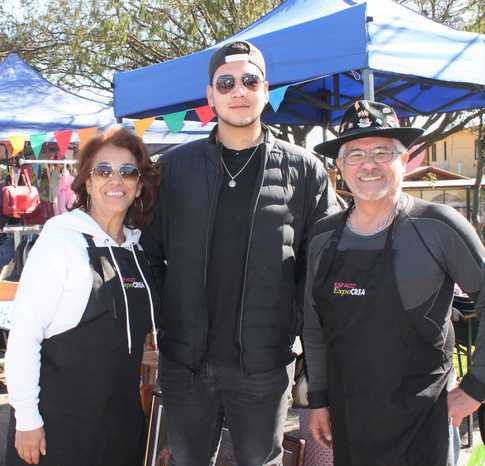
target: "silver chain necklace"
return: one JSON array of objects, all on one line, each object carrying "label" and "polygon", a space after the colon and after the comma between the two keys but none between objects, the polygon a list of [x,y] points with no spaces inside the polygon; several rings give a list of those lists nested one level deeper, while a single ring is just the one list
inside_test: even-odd
[{"label": "silver chain necklace", "polygon": [[246,162],[243,166],[236,174],[232,175],[228,169],[226,165],[222,156],[221,155],[221,160],[223,167],[230,178],[228,185],[231,189],[232,188],[236,187],[237,183],[235,180],[245,169],[253,157],[257,150],[259,146],[260,145],[257,145]]},{"label": "silver chain necklace", "polygon": [[363,236],[371,236],[385,229],[389,225],[390,225],[397,214],[398,208],[398,202],[391,210],[389,214],[385,217],[383,221],[372,230],[368,232],[363,233],[354,227],[351,220],[352,215],[355,210],[355,206],[353,207],[351,212],[348,218],[347,223],[348,228],[354,233]]}]

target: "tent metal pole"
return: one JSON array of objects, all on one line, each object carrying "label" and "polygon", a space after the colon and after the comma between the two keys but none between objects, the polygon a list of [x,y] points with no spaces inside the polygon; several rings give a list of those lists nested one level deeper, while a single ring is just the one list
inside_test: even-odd
[{"label": "tent metal pole", "polygon": [[373,101],[375,100],[374,93],[374,77],[373,73],[374,72],[369,69],[364,69],[363,72],[364,97],[365,100],[369,100]]},{"label": "tent metal pole", "polygon": [[[324,123],[321,128],[322,128],[322,142],[326,142],[327,140],[327,136],[326,132],[327,128],[327,123]],[[328,162],[327,157],[321,157],[321,160],[323,160],[324,167],[327,171],[328,169]]]}]

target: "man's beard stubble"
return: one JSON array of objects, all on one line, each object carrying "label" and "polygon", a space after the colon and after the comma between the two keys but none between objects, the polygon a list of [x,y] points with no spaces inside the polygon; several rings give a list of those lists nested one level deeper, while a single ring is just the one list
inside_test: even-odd
[{"label": "man's beard stubble", "polygon": [[260,115],[257,116],[247,122],[243,122],[238,124],[223,117],[217,112],[215,107],[211,107],[212,110],[217,117],[219,121],[223,121],[226,125],[231,126],[235,128],[244,128],[252,126],[255,123],[260,119]]}]

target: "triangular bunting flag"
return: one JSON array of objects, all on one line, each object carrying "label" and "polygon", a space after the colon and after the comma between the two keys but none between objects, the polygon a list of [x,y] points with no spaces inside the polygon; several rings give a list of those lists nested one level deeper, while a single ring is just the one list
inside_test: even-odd
[{"label": "triangular bunting flag", "polygon": [[216,116],[212,109],[209,105],[204,106],[198,107],[194,109],[197,115],[197,116],[202,123],[202,126],[204,126],[208,123]]},{"label": "triangular bunting flag", "polygon": [[36,134],[32,134],[30,137],[30,142],[32,149],[33,152],[36,158],[39,158],[39,156],[41,152],[43,144],[46,141],[47,137],[47,133],[40,133]]},{"label": "triangular bunting flag", "polygon": [[180,111],[182,112],[177,112],[165,115],[163,115],[164,120],[169,130],[173,133],[175,133],[179,132],[182,128],[184,124],[184,120],[187,112],[185,111]]},{"label": "triangular bunting flag", "polygon": [[141,138],[142,138],[146,130],[152,125],[155,120],[155,117],[151,117],[143,119],[134,121],[135,130],[135,134]]},{"label": "triangular bunting flag", "polygon": [[9,140],[12,146],[12,157],[19,153],[19,152],[23,151],[26,139],[26,135],[14,135],[9,137]]},{"label": "triangular bunting flag", "polygon": [[85,128],[79,129],[77,130],[79,137],[79,149],[83,149],[82,148],[89,139],[96,134],[97,128],[95,127],[91,127],[89,128]]},{"label": "triangular bunting flag", "polygon": [[68,147],[71,140],[72,135],[72,131],[71,130],[68,130],[64,131],[57,131],[54,133],[55,139],[59,148],[59,158],[63,157]]},{"label": "triangular bunting flag", "polygon": [[269,91],[269,101],[272,107],[274,112],[277,112],[284,98],[286,92],[289,86],[287,85],[288,86],[283,86]]}]

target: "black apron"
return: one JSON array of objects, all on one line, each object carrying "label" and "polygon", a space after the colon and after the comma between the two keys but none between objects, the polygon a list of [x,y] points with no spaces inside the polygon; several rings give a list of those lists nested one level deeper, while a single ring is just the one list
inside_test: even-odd
[{"label": "black apron", "polygon": [[[322,255],[313,290],[317,311],[323,328],[328,351],[329,406],[332,420],[334,459],[334,466],[446,466],[448,454],[447,381],[451,368],[454,337],[451,325],[445,336],[419,312],[409,313],[403,307],[395,279],[392,243],[394,225],[403,214],[399,214],[388,230],[384,250],[337,250],[349,213],[349,208],[333,235],[328,253]],[[433,307],[446,305],[448,296],[439,296]]]},{"label": "black apron", "polygon": [[[147,291],[137,268],[132,252],[124,248],[114,247],[113,251],[120,268],[129,305],[132,344],[131,355],[128,351],[125,305],[119,277],[115,272],[108,247],[96,247],[91,237],[84,235],[89,245],[87,250],[93,275],[93,286],[87,306],[78,325],[67,331],[44,340],[41,347],[40,392],[39,407],[46,433],[47,455],[41,458],[40,466],[142,466],[145,438],[145,421],[140,402],[140,370],[145,337],[151,328],[149,300]],[[25,465],[14,448],[15,424],[11,422],[9,443],[7,451],[7,466]],[[148,267],[142,253],[136,253],[145,278],[148,273]]]}]

